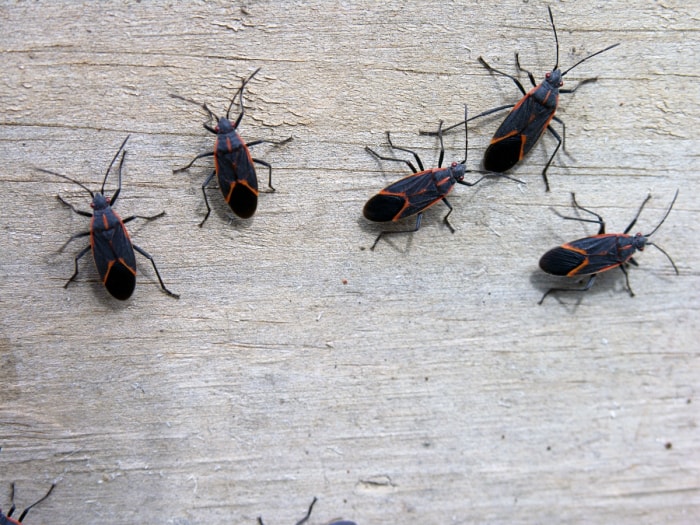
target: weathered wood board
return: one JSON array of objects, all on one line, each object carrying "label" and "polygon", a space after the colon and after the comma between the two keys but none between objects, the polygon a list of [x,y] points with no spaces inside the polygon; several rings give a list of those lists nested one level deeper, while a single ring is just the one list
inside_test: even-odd
[{"label": "weathered wood board", "polygon": [[[466,102],[473,113],[518,100],[514,83],[488,73],[476,61],[481,54],[501,70],[514,71],[514,51],[539,80],[554,65],[554,45],[545,3],[509,0],[501,2],[7,2],[0,6],[0,52],[3,64],[0,172],[0,358],[2,374],[0,393],[0,504],[8,509],[10,482],[16,480],[20,508],[58,482],[53,495],[30,513],[26,523],[254,524],[260,514],[268,524],[293,524],[303,516],[314,495],[320,498],[308,523],[321,524],[341,516],[362,525],[384,523],[696,523],[700,515],[699,358],[700,304],[698,203],[700,3],[680,1],[552,2],[564,67],[615,41],[621,46],[572,70],[566,84],[596,75],[599,80],[560,100],[568,154],[558,154],[549,172],[552,191],[545,194],[540,173],[556,142],[547,136],[512,174],[528,184],[500,180],[455,189],[451,197],[453,236],[441,221],[447,209],[440,203],[425,214],[421,231],[369,247],[382,227],[363,220],[360,209],[372,194],[408,172],[403,165],[375,160],[363,150],[367,145],[387,153],[385,131],[433,165],[438,142],[416,132],[459,120]],[[167,212],[157,222],[129,224],[133,240],[154,256],[164,280],[182,299],[164,296],[147,261],[140,259],[137,292],[124,304],[107,296],[87,255],[76,283],[63,290],[84,239],[58,252],[64,241],[88,223],[55,200],[57,194],[85,209],[89,203],[83,189],[32,169],[39,166],[70,175],[95,189],[124,136],[131,133],[118,211],[123,215]],[[557,244],[596,232],[594,226],[560,220],[550,208],[570,215],[570,193],[606,218],[610,232],[623,231],[649,191],[654,196],[637,224],[646,233],[660,220],[676,189],[681,189],[675,208],[654,239],[676,260],[680,276],[657,249],[647,249],[629,275],[637,297],[627,295],[621,271],[605,273],[587,294],[538,301],[545,289],[562,283],[536,266],[541,253]],[[198,108],[167,96],[174,93],[200,100],[221,114],[244,76],[262,69],[248,87],[241,134],[249,140],[295,138],[285,146],[256,145],[254,155],[272,163],[276,194],[263,193],[254,219],[232,221],[217,189],[209,191],[213,214],[200,230],[204,209],[200,186],[213,164],[205,158],[184,174],[171,172],[214,144]],[[500,117],[471,126],[468,166],[475,170]],[[446,135],[447,161],[462,159],[464,136]]]}]

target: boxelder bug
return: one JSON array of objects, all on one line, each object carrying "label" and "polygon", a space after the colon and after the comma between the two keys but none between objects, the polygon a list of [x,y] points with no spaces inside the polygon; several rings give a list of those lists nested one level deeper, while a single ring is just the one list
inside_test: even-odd
[{"label": "boxelder bug", "polygon": [[64,289],[78,276],[78,261],[91,249],[100,278],[110,294],[117,299],[126,300],[131,296],[135,288],[136,266],[134,250],[150,260],[163,291],[172,297],[179,298],[179,295],[168,290],[164,284],[152,256],[138,246],[132,243],[124,224],[137,218],[141,218],[149,221],[163,216],[165,211],[153,216],[131,216],[122,220],[113,209],[121,190],[122,182],[122,168],[127,151],[122,153],[118,168],[118,187],[111,198],[105,197],[104,188],[110,171],[130,136],[127,136],[112,160],[107,170],[99,193],[94,193],[84,185],[76,180],[55,172],[39,168],[38,170],[64,179],[74,183],[87,191],[91,196],[93,213],[79,210],[59,196],[58,200],[79,215],[91,218],[90,230],[73,235],[64,244],[61,251],[72,241],[81,237],[90,236],[90,244],[75,256],[75,272],[64,285]]},{"label": "boxelder bug", "polygon": [[626,267],[628,263],[638,265],[633,256],[637,250],[643,251],[646,245],[655,246],[668,258],[677,275],[679,271],[668,253],[659,246],[648,240],[655,233],[668,216],[678,196],[677,190],[665,215],[655,228],[648,234],[629,235],[628,233],[635,224],[644,207],[651,197],[650,193],[643,202],[633,220],[622,234],[606,234],[604,221],[601,216],[579,205],[572,192],[573,206],[596,217],[597,220],[564,216],[555,211],[563,219],[600,224],[598,235],[583,238],[564,244],[545,253],[539,261],[540,268],[545,272],[555,275],[572,277],[590,275],[589,279],[582,289],[551,288],[541,297],[540,305],[551,292],[584,292],[591,288],[597,274],[618,267],[623,271],[630,296],[635,296],[629,284],[628,273]]},{"label": "boxelder bug", "polygon": [[367,201],[363,210],[364,217],[375,222],[385,222],[396,221],[417,214],[416,222],[414,230],[394,231],[382,231],[376,238],[371,248],[373,251],[382,235],[417,232],[420,228],[423,212],[441,200],[449,209],[443,220],[453,234],[454,230],[448,219],[453,208],[446,199],[447,194],[452,190],[455,184],[473,186],[490,176],[511,177],[493,173],[484,175],[474,182],[466,182],[464,178],[465,174],[472,171],[466,169],[468,138],[466,127],[466,107],[465,110],[465,159],[459,162],[454,162],[448,167],[442,168],[444,157],[444,147],[442,133],[439,128],[440,150],[437,168],[425,169],[419,156],[414,151],[393,145],[390,135],[387,131],[387,141],[391,148],[411,153],[417,162],[420,171],[408,160],[380,155],[367,146],[367,151],[378,159],[405,163],[414,173],[389,185]]},{"label": "boxelder bug", "polygon": [[[535,145],[546,130],[550,132],[558,143],[542,172],[547,192],[550,190],[546,173],[559,148],[565,140],[565,126],[563,121],[555,116],[560,93],[573,93],[583,84],[596,81],[597,77],[580,81],[573,89],[560,89],[563,85],[563,77],[580,64],[589,59],[619,45],[614,44],[592,54],[581,60],[562,73],[559,68],[559,44],[551,8],[548,7],[551,24],[554,33],[556,48],[556,61],[552,71],[546,73],[545,79],[537,86],[533,74],[520,66],[518,53],[515,54],[517,70],[526,72],[534,88],[527,92],[518,78],[493,68],[480,56],[478,60],[488,70],[511,79],[524,96],[518,103],[500,106],[470,118],[473,120],[505,109],[512,108],[509,114],[496,131],[484,155],[483,166],[488,171],[505,172],[520,162]],[[561,124],[563,137],[550,125],[552,119]],[[443,133],[461,125],[459,124],[443,129]],[[435,135],[435,132],[419,132],[425,135]]]},{"label": "boxelder bug", "polygon": [[[206,105],[187,98],[172,94],[169,96],[200,106],[217,124],[214,128],[206,122],[202,127],[217,135],[214,150],[197,155],[189,164],[172,172],[177,173],[191,168],[195,161],[203,157],[214,156],[215,169],[205,180],[202,187],[207,213],[199,225],[201,228],[210,215],[211,210],[205,189],[216,174],[220,188],[225,200],[236,215],[242,218],[249,218],[256,212],[258,196],[258,182],[254,163],[267,167],[269,172],[268,185],[271,191],[276,191],[272,184],[272,166],[265,161],[251,157],[249,147],[263,143],[278,145],[291,141],[292,136],[282,141],[258,140],[246,144],[238,133],[238,127],[244,115],[243,92],[246,85],[258,72],[260,67],[246,79],[231,100],[225,117],[217,117]],[[231,108],[240,92],[240,112],[234,123],[229,119]]]},{"label": "boxelder bug", "polygon": [[55,483],[51,485],[47,493],[37,501],[25,508],[21,513],[17,519],[13,518],[12,515],[16,509],[16,506],[14,501],[15,489],[15,484],[14,481],[11,485],[11,507],[9,511],[5,516],[0,509],[0,525],[8,525],[12,524],[16,525],[20,525],[30,509],[31,509],[49,497],[55,487]]}]

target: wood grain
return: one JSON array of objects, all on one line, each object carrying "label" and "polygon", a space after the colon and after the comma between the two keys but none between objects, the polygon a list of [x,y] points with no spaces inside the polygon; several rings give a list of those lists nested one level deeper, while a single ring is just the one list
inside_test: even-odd
[{"label": "wood grain", "polygon": [[[430,166],[437,157],[437,141],[416,132],[459,120],[465,103],[473,113],[518,100],[513,82],[488,74],[476,61],[480,54],[502,70],[514,71],[514,51],[539,80],[555,61],[545,3],[508,0],[501,2],[216,2],[6,3],[0,8],[3,69],[0,171],[0,283],[2,388],[0,392],[0,503],[8,508],[10,481],[17,481],[19,507],[27,506],[57,480],[53,496],[29,513],[26,523],[253,524],[260,514],[269,525],[296,523],[314,496],[320,498],[309,523],[320,524],[339,516],[359,523],[694,523],[700,514],[697,387],[699,374],[698,117],[699,5],[695,2],[553,2],[564,67],[615,41],[621,46],[574,69],[567,83],[597,75],[598,81],[561,100],[560,116],[567,122],[567,154],[558,155],[549,173],[553,192],[546,194],[539,174],[555,143],[548,136],[512,174],[528,184],[495,181],[453,191],[453,236],[442,223],[445,206],[431,208],[417,234],[381,241],[374,252],[367,250],[382,227],[363,220],[360,208],[372,194],[407,172],[402,165],[376,161],[363,150],[368,145],[388,153],[384,132],[389,129],[396,144],[415,149]],[[59,204],[55,195],[87,208],[86,192],[35,170],[39,166],[73,176],[95,189],[117,147],[131,133],[118,211],[122,214],[167,212],[163,219],[129,228],[134,241],[154,255],[166,284],[183,297],[177,301],[162,294],[148,262],[141,260],[135,296],[123,305],[108,297],[87,257],[77,282],[64,291],[80,241],[59,252],[66,239],[87,223]],[[610,232],[623,230],[648,192],[654,194],[637,227],[646,232],[659,220],[678,187],[681,195],[655,240],[672,255],[681,272],[678,277],[661,253],[649,248],[629,274],[637,297],[628,297],[620,271],[602,275],[589,294],[537,302],[544,290],[562,282],[539,271],[536,261],[550,247],[594,232],[594,228],[559,219],[549,207],[570,214],[570,193],[607,219]],[[255,218],[231,221],[217,189],[210,191],[213,213],[204,228],[196,227],[205,212],[200,187],[212,164],[205,159],[184,174],[171,171],[213,146],[200,109],[167,96],[172,92],[206,102],[221,114],[244,76],[263,67],[249,86],[241,132],[247,140],[295,138],[284,146],[257,145],[255,155],[273,164],[276,194],[262,193]],[[470,128],[469,166],[474,170],[499,120],[496,116]],[[457,132],[446,139],[447,161],[461,158],[464,138]]]}]

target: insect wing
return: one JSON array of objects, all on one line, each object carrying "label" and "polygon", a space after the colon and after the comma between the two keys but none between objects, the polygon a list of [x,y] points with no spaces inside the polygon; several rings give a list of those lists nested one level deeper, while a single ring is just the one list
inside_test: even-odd
[{"label": "insect wing", "polygon": [[538,264],[542,270],[550,274],[564,276],[575,275],[577,271],[587,263],[587,256],[583,253],[573,250],[566,245],[551,249],[542,256]]},{"label": "insect wing", "polygon": [[454,181],[444,180],[438,178],[444,175],[447,176],[448,169],[441,169],[439,170],[429,170],[409,176],[385,188],[381,193],[383,195],[396,195],[405,199],[406,203],[398,216],[393,220],[396,220],[416,214],[424,210],[439,201],[451,190],[454,185]]},{"label": "insect wing", "polygon": [[544,106],[532,96],[533,88],[512,110],[495,133],[484,155],[484,168],[489,171],[504,172],[511,168],[521,160],[535,145],[549,124],[555,113],[554,109]]},{"label": "insect wing", "polygon": [[621,265],[631,258],[636,250],[631,241],[631,237],[627,235],[611,234],[604,234],[580,239],[553,249],[546,253],[540,260],[540,267],[545,271],[552,274],[569,276],[582,275],[589,275],[606,271]]},{"label": "insect wing", "polygon": [[257,207],[258,183],[253,161],[247,146],[243,143],[235,132],[218,138],[215,159],[218,180],[222,194],[234,213],[243,218],[250,218],[255,212]]},{"label": "insect wing", "polygon": [[401,217],[401,212],[408,203],[405,197],[397,195],[388,195],[383,193],[379,193],[368,200],[363,209],[363,216],[369,220],[376,222],[387,222],[397,220]]},{"label": "insect wing", "polygon": [[96,213],[93,219],[93,225],[91,239],[94,260],[99,274],[105,286],[111,295],[120,300],[128,299],[134,291],[136,280],[136,264],[134,251],[127,231],[120,218],[115,212],[109,210],[105,213]]}]

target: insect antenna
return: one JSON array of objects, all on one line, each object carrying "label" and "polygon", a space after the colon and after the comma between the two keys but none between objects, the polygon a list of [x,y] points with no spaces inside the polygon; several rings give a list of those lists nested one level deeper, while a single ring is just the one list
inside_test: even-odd
[{"label": "insect antenna", "polygon": [[[100,193],[104,194],[104,188],[110,171],[117,158],[124,148],[126,143],[130,137],[130,135],[127,135],[123,142],[116,153],[109,165],[106,171]],[[121,167],[124,161],[124,157],[123,155],[120,163],[119,170],[120,177],[119,184],[119,188],[121,188]]]}]

